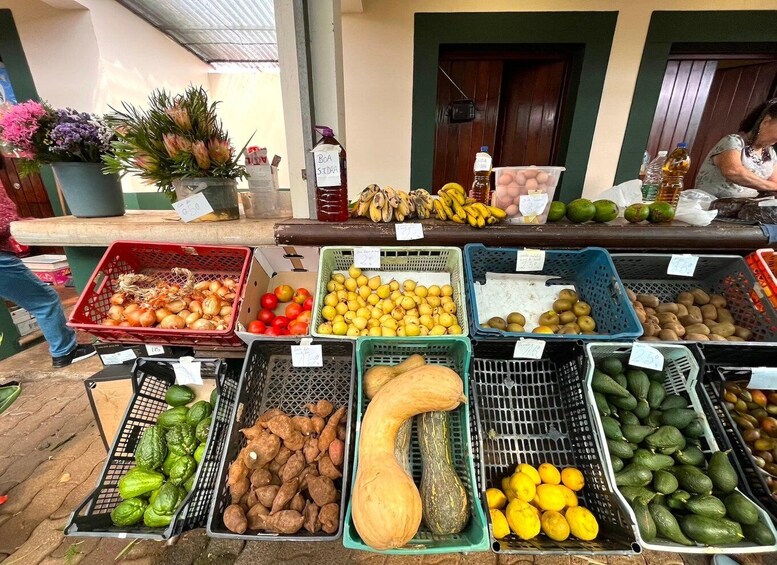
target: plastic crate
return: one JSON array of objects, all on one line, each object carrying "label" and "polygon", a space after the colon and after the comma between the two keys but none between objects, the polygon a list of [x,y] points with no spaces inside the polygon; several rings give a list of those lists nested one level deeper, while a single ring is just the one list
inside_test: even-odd
[{"label": "plastic crate", "polygon": [[109,299],[115,293],[119,275],[132,273],[156,276],[168,282],[182,284],[186,277],[172,275],[171,269],[177,267],[191,269],[198,281],[231,278],[236,281],[234,311],[238,311],[251,259],[251,250],[246,247],[235,247],[119,241],[112,244],[106,251],[81,295],[71,315],[68,325],[76,329],[88,332],[104,341],[116,341],[124,343],[152,343],[173,345],[230,347],[244,345],[235,333],[236,315],[226,330],[172,330],[153,327],[122,327],[101,325],[110,306]]},{"label": "plastic crate", "polygon": [[[545,250],[545,265],[541,272],[531,273],[560,277],[547,282],[548,286],[559,285],[574,285],[579,297],[593,307],[591,315],[596,321],[598,334],[582,336],[585,340],[633,339],[642,335],[642,327],[628,298],[608,252],[603,248],[589,247],[581,250]],[[467,244],[464,249],[464,253],[470,321],[470,334],[475,339],[483,339],[491,337],[538,337],[538,334],[526,332],[510,332],[480,327],[477,301],[475,297],[475,282],[486,283],[486,273],[516,273],[517,254],[520,248],[490,248],[480,244]],[[580,340],[581,336],[573,334],[540,334],[541,339],[555,340]]]},{"label": "plastic crate", "polygon": [[746,257],[745,260],[762,288],[767,298],[773,306],[777,307],[777,258],[774,249],[766,248],[757,250]]},{"label": "plastic crate", "polygon": [[579,493],[581,505],[589,509],[596,517],[600,527],[599,537],[591,542],[571,538],[558,543],[543,535],[526,541],[513,534],[501,540],[491,537],[491,547],[496,553],[559,555],[586,554],[633,554],[641,551],[635,533],[634,518],[630,517],[623,501],[614,495],[612,479],[608,479],[601,447],[595,438],[595,428],[587,408],[585,394],[584,351],[580,342],[570,343],[550,342],[546,346],[543,358],[539,360],[513,359],[514,341],[491,340],[478,342],[474,346],[472,370],[472,393],[476,407],[478,441],[481,447],[480,468],[481,493],[485,504],[485,490],[489,487],[501,488],[501,479],[511,473],[519,463],[528,463],[536,467],[547,461],[559,467],[573,466],[580,469],[585,479],[585,488]]},{"label": "plastic crate", "polygon": [[[764,299],[764,292],[742,257],[734,256],[709,255],[699,256],[693,277],[680,277],[666,274],[672,254],[613,254],[612,258],[616,269],[624,285],[637,294],[651,294],[666,302],[674,302],[678,294],[698,287],[709,293],[719,294],[726,298],[728,308],[731,312],[736,324],[751,329],[753,336],[752,341],[777,341],[777,313],[772,305]],[[708,342],[720,346],[738,342]]]},{"label": "plastic crate", "polygon": [[[299,340],[253,341],[249,347],[240,379],[238,396],[230,420],[230,429],[224,440],[226,444],[215,484],[215,493],[207,524],[207,532],[209,536],[250,541],[335,541],[342,535],[344,510],[347,499],[353,414],[354,344],[350,342],[315,340],[311,343],[322,345],[323,367],[293,367],[290,346],[300,344]],[[335,480],[335,486],[341,491],[340,504],[340,526],[335,534],[318,533],[312,534],[304,530],[292,535],[281,535],[261,532],[237,534],[227,529],[223,521],[223,512],[231,503],[227,480],[229,467],[247,442],[239,429],[252,426],[261,414],[270,408],[279,408],[290,416],[311,416],[305,404],[327,398],[336,408],[344,405],[349,407],[346,422],[346,437],[341,479]]]},{"label": "plastic crate", "polygon": [[[453,247],[380,247],[381,265],[380,269],[364,269],[365,272],[379,274],[385,282],[391,281],[392,273],[409,273],[413,279],[422,284],[424,273],[447,273],[450,278],[449,284],[454,288],[452,297],[457,307],[456,317],[459,325],[462,329],[462,335],[467,335],[468,329],[464,279],[461,250]],[[353,263],[353,247],[322,247],[320,254],[318,281],[311,325],[311,334],[316,337],[354,340],[356,337],[321,334],[316,330],[323,321],[321,314],[324,298],[328,294],[327,284],[335,271],[347,271]],[[436,338],[445,336],[426,336]]]},{"label": "plastic crate", "polygon": [[[716,422],[708,420],[696,392],[699,367],[690,349],[681,345],[651,343],[653,347],[660,351],[664,357],[665,388],[668,394],[679,394],[689,398],[689,404],[696,412],[705,430],[704,436],[700,439],[701,445],[700,449],[707,455],[720,450],[712,430]],[[612,357],[619,358],[626,367],[631,349],[631,344],[625,343],[595,344],[586,344],[586,353],[588,360],[586,380],[586,391],[589,410],[596,424],[597,436],[601,445],[608,475],[614,485],[615,477],[609,452],[604,442],[605,436],[600,416],[595,403],[591,382],[595,366],[602,359]],[[643,539],[637,527],[637,536],[642,547],[647,549],[685,554],[734,554],[774,552],[777,546],[761,546],[745,541],[735,545],[723,546],[686,546],[672,542],[658,539],[648,542]],[[768,528],[777,539],[777,533],[768,514],[760,505],[756,504],[760,517],[760,521]],[[631,519],[636,524],[636,518],[632,509],[627,507]],[[626,503],[617,486],[615,493]]]},{"label": "plastic crate", "polygon": [[[353,523],[351,506],[349,502],[346,518],[346,525],[343,536],[343,545],[347,548],[396,555],[411,555],[488,551],[489,541],[485,515],[479,501],[477,481],[473,459],[477,454],[478,447],[470,436],[471,428],[470,406],[463,404],[450,413],[452,464],[467,490],[471,505],[471,516],[466,528],[459,534],[444,536],[433,536],[423,523],[412,540],[405,547],[382,551],[374,550],[362,541]],[[441,336],[433,338],[360,338],[357,345],[357,386],[356,443],[358,447],[361,420],[369,403],[362,386],[362,375],[374,365],[396,365],[414,353],[422,354],[429,364],[446,366],[461,375],[464,383],[464,394],[468,394],[468,372],[471,355],[471,347],[468,339],[456,336]],[[411,436],[410,461],[413,471],[413,479],[418,487],[421,480],[421,458],[417,435],[417,427],[414,419]],[[354,456],[353,480],[355,480],[358,463],[358,448]]]},{"label": "plastic crate", "polygon": [[[82,537],[107,537],[167,540],[189,530],[205,526],[207,519],[228,427],[236,398],[238,377],[222,359],[200,359],[202,380],[216,380],[219,392],[204,455],[198,467],[193,488],[176,512],[170,525],[165,528],[148,528],[142,524],[128,527],[119,527],[112,524],[110,513],[121,500],[118,493],[118,480],[135,465],[134,453],[145,429],[155,424],[157,416],[169,407],[165,401],[165,393],[175,378],[169,365],[178,359],[138,358],[132,370],[134,395],[130,403],[95,489],[73,512],[64,531],[66,535]],[[159,371],[150,372],[149,364],[160,367],[172,376],[155,376]]]}]

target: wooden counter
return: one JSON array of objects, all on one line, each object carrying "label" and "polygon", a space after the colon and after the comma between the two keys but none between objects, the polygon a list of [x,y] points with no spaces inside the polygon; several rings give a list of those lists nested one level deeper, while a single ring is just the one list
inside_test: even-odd
[{"label": "wooden counter", "polygon": [[182,223],[176,212],[168,211],[130,210],[124,216],[103,218],[78,218],[70,216],[12,222],[11,233],[21,244],[43,246],[88,247],[107,247],[115,240],[149,241],[171,243],[260,246],[274,244],[273,227],[277,220],[255,220],[244,218],[235,221]]},{"label": "wooden counter", "polygon": [[714,222],[710,226],[696,227],[676,222],[670,225],[628,224],[623,218],[611,224],[573,224],[566,222],[534,226],[499,224],[481,229],[435,220],[423,220],[424,239],[407,242],[397,242],[394,224],[373,223],[365,219],[354,219],[342,224],[319,222],[311,220],[280,220],[275,227],[275,242],[281,245],[428,245],[461,246],[467,243],[481,243],[492,246],[522,246],[544,248],[578,248],[596,245],[612,251],[625,251],[632,250],[662,252],[668,250],[708,253],[746,254],[769,245],[759,226]]}]

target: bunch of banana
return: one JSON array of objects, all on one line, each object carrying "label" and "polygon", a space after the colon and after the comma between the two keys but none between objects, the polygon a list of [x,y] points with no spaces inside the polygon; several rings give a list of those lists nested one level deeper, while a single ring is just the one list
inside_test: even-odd
[{"label": "bunch of banana", "polygon": [[423,189],[416,189],[408,193],[415,207],[416,216],[420,219],[429,219],[434,211],[434,200],[430,194],[430,193]]},{"label": "bunch of banana", "polygon": [[368,217],[374,222],[389,222],[393,220],[401,222],[416,215],[420,218],[429,218],[433,207],[431,195],[423,189],[414,190],[410,193],[390,187],[381,188],[375,184],[371,184],[364,189],[353,206],[352,212],[355,217]]},{"label": "bunch of banana", "polygon": [[485,205],[467,197],[465,190],[459,183],[447,183],[438,192],[438,198],[434,200],[434,208],[437,219],[444,220],[450,220],[456,223],[463,224],[467,223],[473,227],[480,228],[497,223],[506,217],[506,212],[498,207]]}]

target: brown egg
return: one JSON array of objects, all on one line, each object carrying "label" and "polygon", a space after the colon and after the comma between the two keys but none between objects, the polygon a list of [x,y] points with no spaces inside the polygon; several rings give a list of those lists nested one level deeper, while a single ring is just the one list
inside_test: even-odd
[{"label": "brown egg", "polygon": [[526,179],[533,179],[541,172],[534,168],[530,168],[522,171]]},{"label": "brown egg", "polygon": [[513,172],[508,170],[505,170],[500,173],[496,180],[497,184],[506,185],[510,184],[514,180],[515,176]]},{"label": "brown egg", "polygon": [[549,176],[547,172],[542,171],[537,174],[536,178],[538,183],[542,184],[547,182]]},{"label": "brown egg", "polygon": [[518,205],[514,204],[509,206],[505,209],[505,211],[508,217],[516,216],[519,212]]},{"label": "brown egg", "polygon": [[534,178],[528,178],[525,185],[527,190],[531,192],[532,191],[536,190],[538,186],[538,181]]},{"label": "brown egg", "polygon": [[507,188],[507,193],[508,195],[513,197],[517,196],[520,192],[520,188],[519,184],[515,183],[511,183]]},{"label": "brown egg", "polygon": [[527,177],[525,175],[522,171],[520,171],[516,173],[515,178],[515,182],[520,185],[524,185]]}]

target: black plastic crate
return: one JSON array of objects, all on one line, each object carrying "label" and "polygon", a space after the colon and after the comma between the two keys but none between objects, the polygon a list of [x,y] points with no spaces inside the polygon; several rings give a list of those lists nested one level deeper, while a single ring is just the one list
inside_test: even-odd
[{"label": "black plastic crate", "polygon": [[560,555],[585,554],[633,554],[642,551],[636,539],[635,528],[624,505],[614,493],[604,468],[605,458],[597,441],[585,394],[585,358],[582,342],[562,343],[546,343],[543,359],[537,360],[513,359],[515,341],[501,340],[475,342],[472,367],[472,392],[475,404],[480,452],[480,481],[482,497],[485,501],[485,489],[492,486],[500,487],[501,479],[511,473],[518,463],[528,463],[536,467],[546,461],[558,467],[575,466],[583,473],[586,484],[580,494],[581,504],[594,514],[600,526],[598,538],[590,542],[571,538],[559,543],[543,535],[531,540],[522,540],[513,534],[501,540],[491,539],[493,551],[500,553]]},{"label": "black plastic crate", "polygon": [[[207,532],[210,536],[251,541],[334,541],[342,535],[349,479],[352,439],[352,419],[355,408],[353,390],[355,374],[354,349],[356,340],[313,340],[312,345],[322,345],[323,367],[293,367],[290,346],[299,345],[299,340],[255,340],[249,347],[238,386],[238,395],[229,419],[229,430],[224,440],[225,446],[214,486],[214,495],[207,522]],[[239,429],[252,426],[261,414],[271,408],[279,408],[289,415],[310,416],[305,404],[327,398],[336,407],[348,406],[342,477],[335,481],[335,486],[341,491],[340,504],[340,526],[335,534],[318,533],[312,534],[303,529],[293,535],[282,535],[260,532],[233,533],[223,523],[223,512],[231,503],[227,480],[229,467],[247,442]]]},{"label": "black plastic crate", "polygon": [[64,531],[66,535],[78,536],[132,538],[156,540],[167,540],[189,530],[204,526],[207,520],[217,474],[237,393],[237,372],[222,359],[200,359],[202,380],[215,380],[219,392],[204,456],[198,466],[194,486],[174,515],[170,525],[164,528],[149,528],[142,524],[126,527],[114,526],[109,515],[119,502],[118,483],[121,477],[135,465],[135,449],[145,429],[155,424],[158,415],[169,407],[165,401],[166,390],[174,383],[174,374],[170,365],[179,359],[139,358],[132,369],[134,395],[130,403],[96,488],[73,512]]}]

